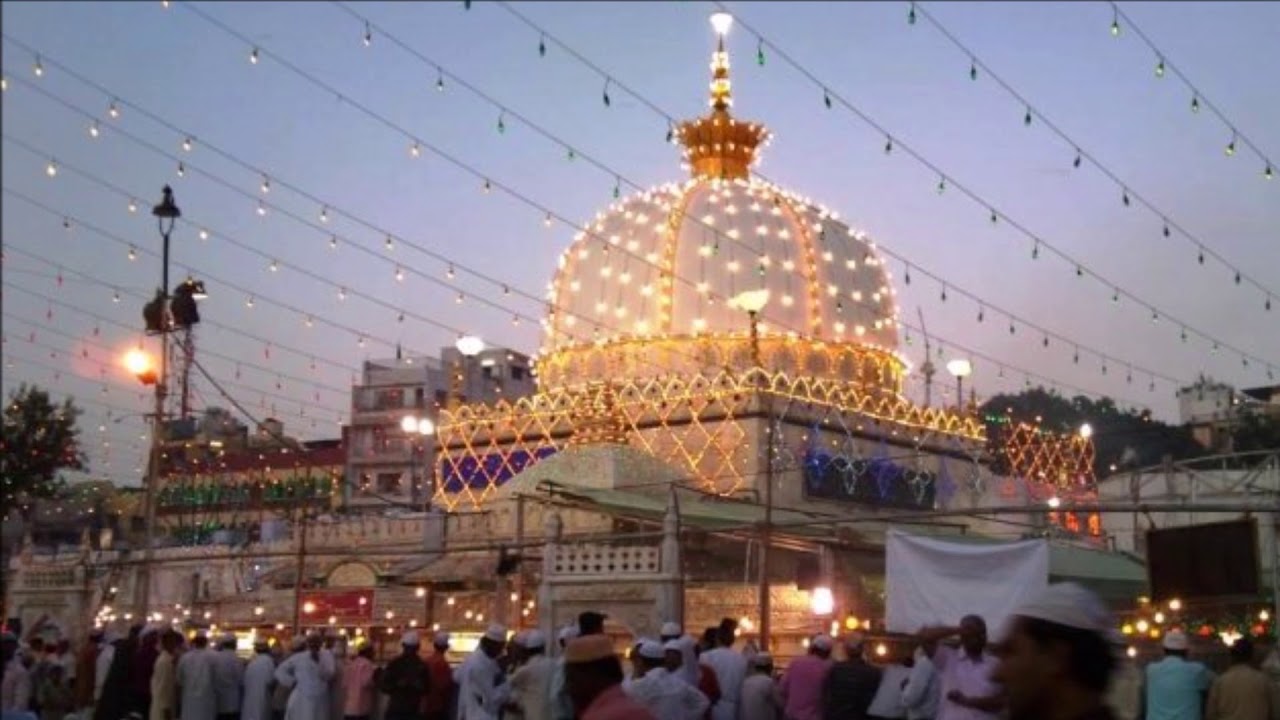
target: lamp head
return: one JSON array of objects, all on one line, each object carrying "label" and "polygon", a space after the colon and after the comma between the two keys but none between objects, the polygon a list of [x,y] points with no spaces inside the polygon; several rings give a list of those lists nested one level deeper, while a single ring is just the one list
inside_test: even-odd
[{"label": "lamp head", "polygon": [[407,415],[403,417],[400,425],[403,432],[407,434],[412,434],[417,431],[418,423],[417,418],[411,415]]},{"label": "lamp head", "polygon": [[156,218],[172,220],[181,217],[181,212],[174,201],[172,189],[166,184],[162,191],[162,199],[161,203],[153,207],[152,213]]},{"label": "lamp head", "polygon": [[1086,422],[1081,425],[1079,429],[1079,435],[1082,439],[1089,440],[1093,435],[1093,430],[1092,425]]},{"label": "lamp head", "polygon": [[751,314],[758,314],[767,304],[770,298],[770,290],[762,288],[760,289],[744,291],[734,296],[730,301],[730,306],[745,311]]},{"label": "lamp head", "polygon": [[435,428],[434,423],[428,418],[419,418],[417,423],[416,430],[419,435],[426,436],[434,435]]},{"label": "lamp head", "polygon": [[485,347],[483,340],[476,336],[467,335],[458,339],[455,344],[457,350],[465,357],[473,357],[483,351]]},{"label": "lamp head", "polygon": [[946,366],[949,373],[958,378],[963,378],[969,376],[972,371],[972,365],[969,360],[962,358],[956,358],[948,362]]}]

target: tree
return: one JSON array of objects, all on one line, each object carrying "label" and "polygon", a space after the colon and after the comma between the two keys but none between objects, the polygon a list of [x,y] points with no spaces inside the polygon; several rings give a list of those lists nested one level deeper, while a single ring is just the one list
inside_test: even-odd
[{"label": "tree", "polygon": [[3,436],[0,440],[0,477],[5,505],[9,506],[33,498],[47,498],[55,496],[65,485],[60,473],[65,470],[85,470],[87,459],[80,446],[77,420],[81,413],[69,397],[60,405],[53,404],[47,391],[23,384],[11,394],[3,414]]},{"label": "tree", "polygon": [[1241,413],[1237,422],[1231,430],[1231,447],[1234,452],[1272,451],[1280,450],[1280,418],[1261,410]]},{"label": "tree", "polygon": [[1174,460],[1194,458],[1205,453],[1186,426],[1173,426],[1153,418],[1149,410],[1120,409],[1111,398],[1103,397],[1096,400],[1080,395],[1069,399],[1041,386],[1010,395],[1002,394],[990,398],[980,409],[987,423],[989,438],[998,438],[1009,421],[1030,423],[1048,431],[1064,433],[1078,432],[1083,424],[1088,423],[1092,427],[1095,452],[1094,474],[1101,480],[1119,469],[1129,469],[1159,464],[1167,455]]}]

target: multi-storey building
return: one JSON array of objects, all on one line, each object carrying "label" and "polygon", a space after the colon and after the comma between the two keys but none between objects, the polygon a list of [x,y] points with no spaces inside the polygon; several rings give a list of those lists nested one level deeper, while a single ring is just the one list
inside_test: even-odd
[{"label": "multi-storey building", "polygon": [[512,400],[531,394],[535,389],[529,357],[505,348],[491,347],[466,357],[456,348],[442,348],[440,358],[402,356],[387,360],[365,361],[360,384],[352,389],[351,423],[343,430],[348,451],[344,499],[350,507],[382,506],[389,502],[419,508],[430,496],[436,445],[435,436],[404,432],[401,423],[406,416],[428,419],[435,424],[439,410],[453,403],[492,402],[506,398]]}]

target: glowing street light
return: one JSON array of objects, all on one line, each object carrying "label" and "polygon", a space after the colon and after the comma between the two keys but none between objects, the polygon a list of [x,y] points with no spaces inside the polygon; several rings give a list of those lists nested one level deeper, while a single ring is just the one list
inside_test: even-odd
[{"label": "glowing street light", "polygon": [[729,32],[733,23],[733,17],[728,13],[722,12],[718,12],[711,15],[710,21],[717,35],[724,36]]},{"label": "glowing street light", "polygon": [[812,591],[811,600],[811,609],[815,615],[830,615],[834,610],[834,597],[831,589],[826,587],[817,587]]},{"label": "glowing street light", "polygon": [[957,407],[962,408],[964,404],[963,391],[963,384],[964,378],[972,374],[972,364],[969,360],[962,358],[956,358],[949,361],[946,366],[947,370],[956,378],[957,386]]},{"label": "glowing street light", "polygon": [[143,350],[135,348],[128,351],[123,358],[124,367],[141,382],[146,385],[154,385],[158,379],[158,372],[152,357]]},{"label": "glowing street light", "polygon": [[1085,440],[1089,440],[1093,435],[1093,427],[1087,422],[1081,425],[1079,429],[1079,436]]}]

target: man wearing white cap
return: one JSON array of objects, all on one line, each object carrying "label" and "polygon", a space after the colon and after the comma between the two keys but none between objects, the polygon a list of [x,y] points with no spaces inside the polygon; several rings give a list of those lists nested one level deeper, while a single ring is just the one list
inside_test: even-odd
[{"label": "man wearing white cap", "polygon": [[285,710],[285,720],[328,720],[330,692],[329,683],[336,673],[332,653],[322,648],[322,639],[318,634],[312,633],[307,636],[305,650],[289,657],[277,667],[275,674],[276,681],[282,686],[292,688]]},{"label": "man wearing white cap", "polygon": [[228,631],[221,638],[218,649],[213,655],[213,671],[214,685],[217,707],[217,720],[238,720],[241,708],[241,688],[243,681],[244,667],[236,653],[236,636]]},{"label": "man wearing white cap", "polygon": [[1146,669],[1145,714],[1146,720],[1200,720],[1205,699],[1214,679],[1212,672],[1199,662],[1188,661],[1189,641],[1184,631],[1174,629],[1166,633],[1162,642],[1165,654],[1162,660],[1149,664]]},{"label": "man wearing white cap", "polygon": [[496,660],[508,640],[505,626],[494,624],[489,626],[479,643],[479,647],[465,660],[455,673],[455,680],[459,685],[458,720],[496,720],[502,704],[502,697],[498,691],[497,684],[501,669]]},{"label": "man wearing white cap", "polygon": [[428,690],[424,705],[425,711],[425,720],[448,720],[454,717],[455,702],[454,693],[456,687],[447,657],[451,639],[449,633],[441,631],[435,633],[433,640],[433,653],[426,661],[429,674]]},{"label": "man wearing white cap", "polygon": [[525,720],[552,720],[552,706],[550,688],[551,678],[554,668],[554,663],[546,654],[546,636],[539,630],[534,629],[523,633],[521,639],[522,650],[526,660],[510,677],[507,682],[510,701],[509,707],[516,709]]},{"label": "man wearing white cap", "polygon": [[680,643],[681,662],[678,669],[673,672],[690,685],[697,688],[700,674],[697,655],[695,649],[696,644],[692,638],[687,638],[682,631],[680,625],[674,622],[665,622],[660,631],[660,638],[665,647],[673,641]]},{"label": "man wearing white cap", "polygon": [[217,698],[214,677],[214,653],[208,648],[209,640],[207,633],[203,630],[198,632],[192,643],[192,649],[181,655],[176,666],[175,681],[179,692],[181,720],[215,720],[217,713]]},{"label": "man wearing white cap", "polygon": [[810,641],[809,653],[793,661],[779,684],[779,694],[783,702],[784,714],[787,720],[822,720],[823,698],[823,690],[831,665],[830,657],[835,641],[829,636],[820,633]]},{"label": "man wearing white cap", "polygon": [[773,658],[768,652],[758,652],[749,660],[750,672],[743,682],[741,694],[740,720],[782,720],[782,711],[773,674]]},{"label": "man wearing white cap", "polygon": [[417,717],[429,680],[428,670],[419,653],[420,641],[417,631],[408,631],[401,638],[402,653],[388,664],[380,679],[380,690],[390,696],[385,715],[386,720],[412,720]]},{"label": "man wearing white cap", "polygon": [[1114,664],[1110,635],[1113,625],[1113,615],[1092,592],[1074,583],[1059,583],[1036,592],[1014,611],[1003,634],[1002,656],[992,678],[1002,690],[1010,720],[1109,720],[1113,717],[1104,700]]},{"label": "man wearing white cap", "polygon": [[275,663],[270,653],[270,646],[265,638],[258,637],[253,645],[255,654],[245,669],[243,677],[244,681],[241,711],[241,720],[271,720],[271,687],[274,679]]},{"label": "man wearing white cap", "polygon": [[626,688],[627,693],[656,717],[665,720],[700,720],[710,704],[707,698],[695,688],[667,672],[664,666],[666,651],[663,643],[653,640],[643,640],[637,650],[639,674]]},{"label": "man wearing white cap", "polygon": [[572,701],[567,692],[565,684],[565,662],[563,652],[569,642],[579,636],[576,625],[569,625],[560,629],[557,636],[558,643],[562,652],[561,657],[557,659],[552,675],[550,687],[553,717],[554,720],[574,720],[575,713]]}]

